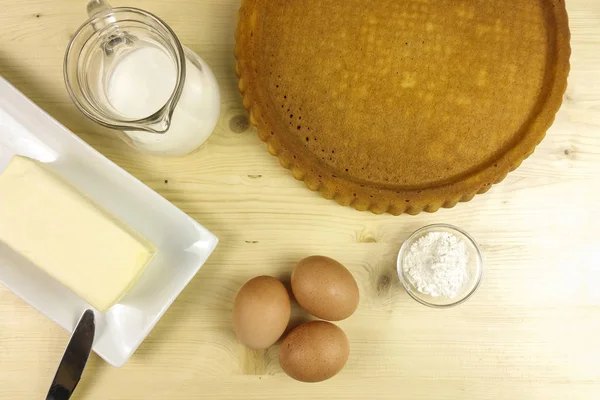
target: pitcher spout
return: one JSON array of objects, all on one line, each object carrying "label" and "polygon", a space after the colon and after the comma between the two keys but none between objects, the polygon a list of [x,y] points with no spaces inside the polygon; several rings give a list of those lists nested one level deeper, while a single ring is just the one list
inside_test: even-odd
[{"label": "pitcher spout", "polygon": [[167,132],[171,124],[172,116],[174,110],[169,107],[165,107],[165,109],[158,112],[154,118],[150,118],[147,124],[139,126],[140,129],[159,134],[163,134]]}]

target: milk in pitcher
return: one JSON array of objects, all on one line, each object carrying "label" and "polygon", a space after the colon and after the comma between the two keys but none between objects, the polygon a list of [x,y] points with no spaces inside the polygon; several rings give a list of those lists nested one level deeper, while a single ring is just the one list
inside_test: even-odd
[{"label": "milk in pitcher", "polygon": [[[208,139],[218,122],[220,98],[219,89],[215,78],[209,67],[190,50],[184,48],[186,63],[185,82],[181,96],[175,107],[168,130],[161,134],[153,134],[143,131],[125,131],[134,146],[148,152],[163,155],[180,155],[188,153],[200,146]],[[123,56],[113,67],[108,80],[107,95],[110,105],[123,117],[133,119],[141,119],[151,116],[165,105],[174,91],[177,83],[177,69],[173,60],[160,48],[149,46],[138,48]]]}]

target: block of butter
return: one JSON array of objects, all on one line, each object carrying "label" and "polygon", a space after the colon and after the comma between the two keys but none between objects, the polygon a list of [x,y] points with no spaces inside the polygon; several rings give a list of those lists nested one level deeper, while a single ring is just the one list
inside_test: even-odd
[{"label": "block of butter", "polygon": [[121,298],[135,283],[155,254],[155,249],[151,243],[89,199],[70,184],[38,162],[25,157],[15,156],[0,176],[0,240],[77,294],[100,312],[105,312]]}]

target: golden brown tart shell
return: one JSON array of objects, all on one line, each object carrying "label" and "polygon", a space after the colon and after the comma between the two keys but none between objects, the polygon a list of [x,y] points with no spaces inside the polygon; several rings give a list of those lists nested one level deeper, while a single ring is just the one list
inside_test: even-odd
[{"label": "golden brown tart shell", "polygon": [[564,0],[475,1],[437,0],[385,0],[368,2],[355,0],[243,0],[236,35],[236,69],[244,104],[268,149],[293,175],[324,196],[360,210],[391,214],[431,212],[469,200],[502,180],[532,153],[553,122],[566,88],[570,53],[570,35]]}]

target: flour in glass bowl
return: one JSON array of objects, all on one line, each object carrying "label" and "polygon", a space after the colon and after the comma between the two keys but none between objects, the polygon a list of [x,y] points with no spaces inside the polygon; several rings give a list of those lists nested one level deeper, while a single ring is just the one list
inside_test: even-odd
[{"label": "flour in glass bowl", "polygon": [[469,254],[465,243],[453,234],[448,232],[431,232],[417,239],[408,250],[404,260],[404,266],[405,274],[412,286],[420,292],[435,297],[443,296],[451,299],[456,298],[461,292],[469,277],[468,267],[469,259]]}]

